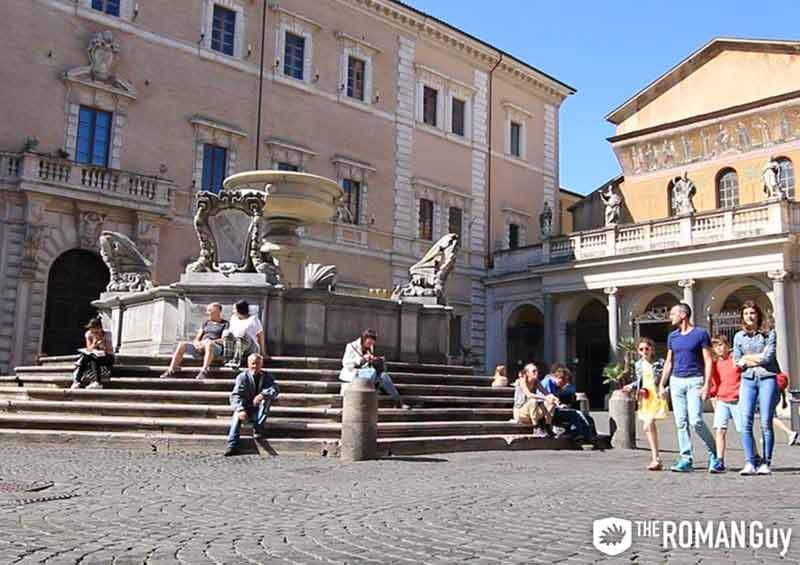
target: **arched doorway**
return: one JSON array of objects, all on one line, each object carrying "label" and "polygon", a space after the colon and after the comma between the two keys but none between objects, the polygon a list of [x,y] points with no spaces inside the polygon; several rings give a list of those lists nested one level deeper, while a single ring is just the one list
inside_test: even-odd
[{"label": "arched doorway", "polygon": [[586,393],[589,397],[591,408],[603,410],[605,397],[608,391],[608,386],[603,384],[602,372],[609,359],[610,354],[608,322],[608,311],[606,306],[598,300],[592,300],[581,309],[576,320],[567,330],[574,334],[575,348],[575,383],[578,390]]},{"label": "arched doorway", "polygon": [[669,319],[669,313],[672,307],[679,303],[678,299],[672,294],[667,292],[656,297],[648,304],[643,313],[634,319],[634,335],[637,339],[643,337],[648,337],[654,341],[656,345],[656,358],[665,358],[667,350],[667,337],[672,329],[671,323]]},{"label": "arched doorway", "polygon": [[542,358],[542,353],[544,326],[543,316],[536,307],[529,305],[524,305],[515,309],[508,321],[507,332],[507,374],[512,382],[516,377],[516,372],[524,365]]},{"label": "arched doorway", "polygon": [[768,296],[756,286],[750,285],[739,288],[728,295],[718,313],[709,314],[709,324],[712,335],[725,335],[732,345],[734,335],[741,329],[740,308],[745,301],[752,300],[759,306],[764,313],[765,317],[771,323],[773,311],[772,305]]},{"label": "arched doorway", "polygon": [[52,264],[48,279],[46,308],[42,352],[48,355],[65,355],[75,353],[77,349],[83,346],[83,327],[92,316],[96,315],[97,311],[90,303],[98,298],[110,281],[108,269],[96,254],[82,250],[70,250],[59,256]]}]

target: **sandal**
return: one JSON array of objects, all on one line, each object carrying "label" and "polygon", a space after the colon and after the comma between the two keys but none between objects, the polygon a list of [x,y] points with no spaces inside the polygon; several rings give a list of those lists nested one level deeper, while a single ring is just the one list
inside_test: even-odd
[{"label": "sandal", "polygon": [[180,367],[179,369],[168,369],[160,375],[160,378],[172,378],[177,376],[181,371]]},{"label": "sandal", "polygon": [[209,369],[202,369],[195,377],[195,379],[200,380],[209,378],[209,373],[210,373]]},{"label": "sandal", "polygon": [[656,461],[651,461],[651,463],[647,466],[647,470],[654,471],[658,471],[663,470],[663,466],[661,460],[654,460]]}]

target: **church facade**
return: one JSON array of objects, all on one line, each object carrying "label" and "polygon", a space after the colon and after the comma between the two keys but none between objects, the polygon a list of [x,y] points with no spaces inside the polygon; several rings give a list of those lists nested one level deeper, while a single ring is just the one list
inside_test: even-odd
[{"label": "church facade", "polygon": [[494,268],[487,284],[488,366],[506,362],[513,366],[531,360],[574,364],[579,388],[587,391],[594,406],[601,406],[607,390],[602,384],[601,369],[614,355],[620,337],[652,336],[662,355],[665,351],[669,308],[681,300],[693,306],[694,323],[731,338],[738,328],[738,308],[744,300],[756,300],[771,317],[778,336],[778,358],[797,388],[800,363],[795,353],[800,349],[800,303],[795,276],[799,266],[797,234],[800,229],[800,205],[796,199],[795,165],[800,157],[800,46],[797,42],[714,39],[606,116],[617,129],[609,141],[623,172],[571,207],[576,231],[522,249],[495,254]]}]

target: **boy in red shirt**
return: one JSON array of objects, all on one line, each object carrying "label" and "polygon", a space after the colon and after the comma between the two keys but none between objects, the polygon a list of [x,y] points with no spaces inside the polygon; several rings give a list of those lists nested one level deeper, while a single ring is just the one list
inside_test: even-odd
[{"label": "boy in red shirt", "polygon": [[716,432],[716,444],[719,464],[709,470],[713,473],[723,473],[727,470],[724,463],[726,447],[726,436],[728,421],[733,420],[736,431],[740,432],[740,417],[738,405],[741,369],[734,364],[729,341],[725,335],[716,336],[711,340],[712,348],[715,358],[709,388],[709,397],[714,398],[714,416],[713,427]]}]

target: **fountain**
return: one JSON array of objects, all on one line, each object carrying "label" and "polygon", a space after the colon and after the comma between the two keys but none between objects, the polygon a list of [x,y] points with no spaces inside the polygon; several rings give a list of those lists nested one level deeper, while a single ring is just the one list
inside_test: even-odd
[{"label": "fountain", "polygon": [[[224,315],[229,317],[233,303],[241,299],[247,300],[263,321],[270,355],[340,357],[344,346],[366,327],[375,328],[380,337],[380,349],[391,359],[413,362],[446,363],[451,309],[444,300],[444,283],[454,264],[459,239],[452,233],[438,241],[420,262],[410,269],[410,282],[397,288],[391,299],[345,295],[334,293],[336,266],[307,263],[307,252],[297,231],[302,227],[329,222],[343,193],[336,181],[305,173],[267,170],[244,172],[226,178],[220,193],[198,192],[194,224],[200,246],[199,255],[175,283],[125,293],[110,288],[93,304],[110,318],[118,353],[136,355],[171,354],[177,342],[191,337],[202,322],[208,302],[222,302]],[[118,273],[131,263],[129,241],[115,242],[113,232],[105,232],[106,263]]]}]

